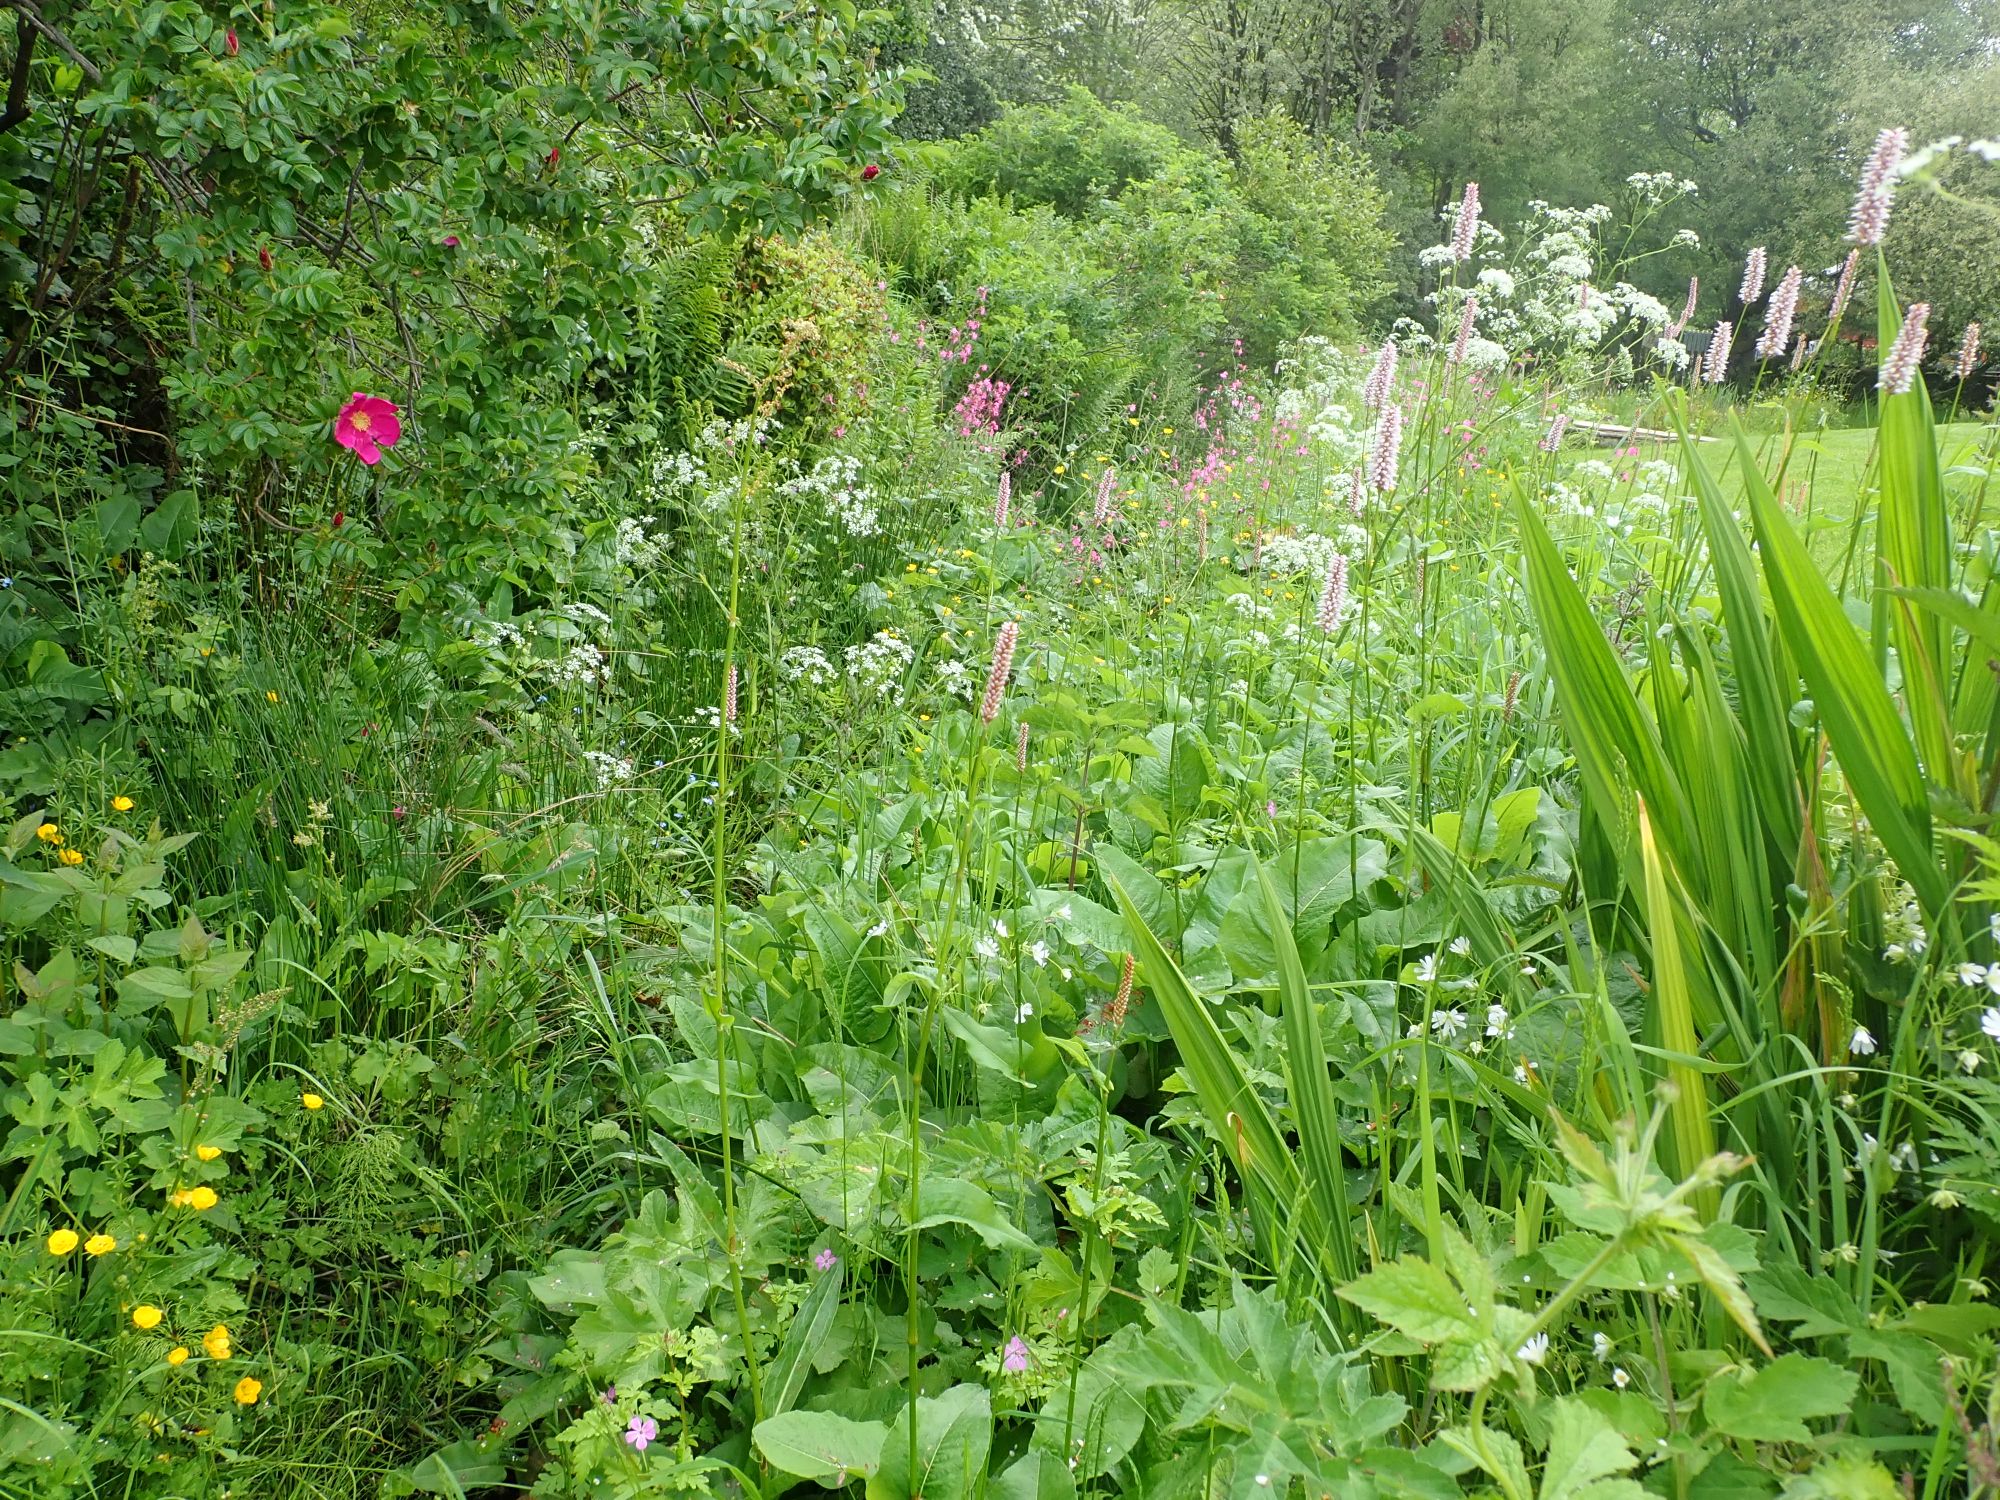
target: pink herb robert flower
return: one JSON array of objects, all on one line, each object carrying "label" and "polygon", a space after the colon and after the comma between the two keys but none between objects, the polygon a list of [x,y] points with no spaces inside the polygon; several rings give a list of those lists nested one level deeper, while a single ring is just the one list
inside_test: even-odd
[{"label": "pink herb robert flower", "polygon": [[1003,1350],[1001,1365],[1003,1372],[1011,1374],[1025,1373],[1029,1367],[1030,1355],[1028,1347],[1018,1334],[1009,1339]]},{"label": "pink herb robert flower", "polygon": [[335,436],[337,442],[355,453],[365,465],[372,466],[380,461],[383,449],[395,446],[400,441],[401,431],[398,407],[384,398],[355,392],[336,417]]}]

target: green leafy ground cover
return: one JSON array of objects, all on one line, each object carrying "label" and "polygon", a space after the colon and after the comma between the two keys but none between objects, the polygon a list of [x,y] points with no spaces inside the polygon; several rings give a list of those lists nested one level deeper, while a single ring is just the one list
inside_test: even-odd
[{"label": "green leafy ground cover", "polygon": [[[77,25],[104,78],[54,77],[69,106],[30,132],[46,186],[89,170],[60,121],[170,163],[197,141],[210,201],[142,196],[148,263],[97,320],[8,282],[20,354],[7,432],[0,933],[10,975],[0,1035],[0,1487],[24,1495],[1487,1496],[1535,1500],[1986,1494],[1994,1488],[2000,1142],[1995,548],[1987,484],[2000,435],[1944,373],[1875,396],[1876,429],[1829,428],[1830,372],[1763,361],[1696,380],[1627,249],[1691,190],[1651,178],[1615,209],[1550,210],[1421,255],[1424,317],[1395,326],[1399,364],[1352,330],[1386,244],[1366,167],[1275,122],[1231,160],[1072,100],[883,175],[869,14],[551,11],[546,29],[234,30],[172,5]],[[1877,259],[1847,313],[1889,351],[1914,311]],[[117,199],[76,205],[79,285],[122,257]],[[691,121],[719,76],[742,86],[696,160],[641,149]],[[1613,412],[1691,439],[1600,447],[1551,423]],[[695,97],[621,108],[659,55],[683,59]],[[232,134],[244,87],[314,113]],[[1130,179],[1093,197],[1061,169],[1086,149]],[[1771,312],[1761,292],[1717,315],[1750,341]],[[1817,337],[1834,287],[1813,282],[1798,317]]]}]

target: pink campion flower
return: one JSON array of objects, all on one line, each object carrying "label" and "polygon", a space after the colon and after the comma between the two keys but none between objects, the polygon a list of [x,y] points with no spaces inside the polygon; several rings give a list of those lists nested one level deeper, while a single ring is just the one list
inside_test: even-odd
[{"label": "pink campion flower", "polygon": [[823,1273],[832,1270],[838,1262],[838,1257],[831,1247],[823,1247],[814,1255],[812,1263],[815,1269]]},{"label": "pink campion flower", "polygon": [[1850,217],[1848,238],[1860,246],[1880,244],[1885,232],[1896,187],[1897,171],[1908,145],[1908,133],[1898,126],[1881,130],[1862,173]]},{"label": "pink campion flower", "polygon": [[1377,492],[1388,494],[1396,488],[1402,420],[1401,408],[1391,403],[1384,410],[1378,422],[1370,464],[1370,481]]},{"label": "pink campion flower", "polygon": [[1469,260],[1476,236],[1481,208],[1478,185],[1475,180],[1467,182],[1454,224],[1451,251],[1453,260],[1461,264]]},{"label": "pink campion flower", "polygon": [[1029,1369],[1030,1355],[1028,1347],[1019,1335],[1011,1336],[1003,1349],[1001,1365],[1003,1372],[1011,1374],[1025,1373]]},{"label": "pink campion flower", "polygon": [[1889,394],[1904,394],[1910,391],[1927,342],[1930,303],[1913,303],[1906,309],[1903,322],[1890,348],[1882,361],[1878,377],[1878,389]]},{"label": "pink campion flower", "polygon": [[1954,377],[1961,382],[1968,380],[1979,362],[1979,350],[1982,333],[1982,326],[1977,320],[1968,323],[1964,330],[1961,343],[1954,362]]},{"label": "pink campion flower", "polygon": [[1116,472],[1114,468],[1107,467],[1100,481],[1096,495],[1093,512],[1093,524],[1102,527],[1108,518],[1112,496],[1116,485]]},{"label": "pink campion flower", "polygon": [[1790,266],[1774,290],[1768,303],[1764,328],[1756,346],[1758,359],[1773,359],[1783,354],[1788,347],[1804,274],[1799,266]]},{"label": "pink campion flower", "polygon": [[398,407],[385,399],[356,391],[342,408],[336,418],[335,437],[338,443],[354,452],[366,466],[372,466],[380,461],[383,449],[395,446],[400,439],[401,431]]},{"label": "pink campion flower", "polygon": [[1464,362],[1474,330],[1478,309],[1478,300],[1476,296],[1468,296],[1463,307],[1457,332],[1447,360],[1448,366],[1457,366]]},{"label": "pink campion flower", "polygon": [[1019,624],[1011,620],[1003,623],[998,633],[986,688],[980,711],[981,724],[990,724],[997,715],[1002,697],[1010,677],[1013,658],[1019,635]]},{"label": "pink campion flower", "polygon": [[1393,386],[1399,351],[1394,338],[1388,338],[1384,343],[1378,353],[1375,363],[1361,388],[1361,397],[1364,409],[1377,410],[1387,402]]},{"label": "pink campion flower", "polygon": [[1011,480],[1009,472],[1003,469],[999,477],[994,523],[996,529],[1004,528],[1008,522],[1011,500]]},{"label": "pink campion flower", "polygon": [[1749,250],[1739,291],[1739,300],[1747,306],[1756,301],[1763,288],[1767,267],[1767,247],[1759,246]]},{"label": "pink campion flower", "polygon": [[1541,451],[1551,453],[1559,451],[1569,419],[1568,413],[1558,413],[1553,420],[1549,429],[1539,445]]},{"label": "pink campion flower", "polygon": [[1702,369],[1702,378],[1707,384],[1720,384],[1726,380],[1733,341],[1734,326],[1725,320],[1717,323]]},{"label": "pink campion flower", "polygon": [[1325,582],[1318,604],[1316,622],[1322,634],[1332,634],[1337,628],[1347,604],[1348,559],[1336,550],[1330,556]]},{"label": "pink campion flower", "polygon": [[1850,250],[1842,266],[1828,313],[1829,322],[1836,322],[1842,314],[1851,295],[1858,266],[1860,252],[1858,248]]}]

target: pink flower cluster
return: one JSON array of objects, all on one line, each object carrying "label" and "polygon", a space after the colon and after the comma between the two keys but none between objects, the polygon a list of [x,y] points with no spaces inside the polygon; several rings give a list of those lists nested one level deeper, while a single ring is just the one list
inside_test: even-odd
[{"label": "pink flower cluster", "polygon": [[[983,375],[968,386],[954,408],[960,438],[995,438],[1000,431],[1002,412],[1011,388],[1009,383]],[[990,451],[990,445],[982,445],[983,451]]]}]

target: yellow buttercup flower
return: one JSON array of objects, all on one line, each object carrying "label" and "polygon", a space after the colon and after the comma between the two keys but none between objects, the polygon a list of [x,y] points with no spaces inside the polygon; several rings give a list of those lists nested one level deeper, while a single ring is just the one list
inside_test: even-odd
[{"label": "yellow buttercup flower", "polygon": [[301,1095],[301,1104],[307,1111],[317,1111],[323,1107],[324,1101],[318,1094],[310,1092],[306,1092]]},{"label": "yellow buttercup flower", "polygon": [[69,1254],[77,1247],[80,1237],[74,1230],[65,1228],[53,1232],[47,1237],[46,1248],[51,1255],[61,1256]]},{"label": "yellow buttercup flower", "polygon": [[196,1146],[195,1153],[200,1161],[207,1162],[216,1160],[222,1153],[221,1148],[211,1144],[204,1143]]},{"label": "yellow buttercup flower", "polygon": [[142,1303],[132,1309],[131,1319],[135,1327],[143,1331],[148,1331],[158,1326],[163,1318],[163,1310],[154,1305]]},{"label": "yellow buttercup flower", "polygon": [[53,844],[61,844],[62,836],[58,825],[52,822],[40,824],[37,830],[37,838],[42,841]]},{"label": "yellow buttercup flower", "polygon": [[213,1188],[206,1185],[201,1185],[191,1190],[188,1195],[188,1204],[199,1212],[215,1207],[219,1197]]},{"label": "yellow buttercup flower", "polygon": [[80,865],[84,859],[83,853],[72,848],[63,848],[58,856],[60,862],[67,866],[73,866]]},{"label": "yellow buttercup flower", "polygon": [[167,1363],[171,1366],[177,1367],[185,1363],[190,1356],[190,1352],[186,1346],[176,1346],[165,1355]]},{"label": "yellow buttercup flower", "polygon": [[229,1332],[226,1325],[218,1324],[203,1336],[202,1343],[204,1349],[211,1358],[218,1360],[227,1360],[234,1356]]},{"label": "yellow buttercup flower", "polygon": [[131,811],[136,805],[134,799],[129,796],[121,794],[113,798],[111,805],[114,811],[121,812]]},{"label": "yellow buttercup flower", "polygon": [[276,704],[279,700],[279,694],[274,690],[267,690],[266,697],[268,703]]},{"label": "yellow buttercup flower", "polygon": [[89,1256],[96,1257],[109,1253],[117,1248],[117,1242],[114,1236],[101,1232],[91,1236],[84,1244],[84,1250]]},{"label": "yellow buttercup flower", "polygon": [[253,1405],[259,1398],[263,1387],[261,1383],[254,1378],[246,1376],[238,1381],[233,1390],[234,1399],[238,1405]]}]

